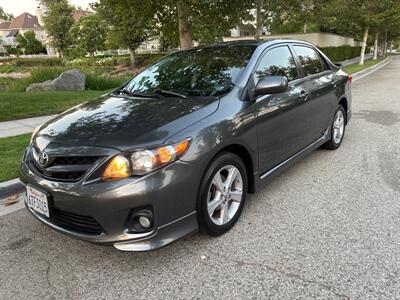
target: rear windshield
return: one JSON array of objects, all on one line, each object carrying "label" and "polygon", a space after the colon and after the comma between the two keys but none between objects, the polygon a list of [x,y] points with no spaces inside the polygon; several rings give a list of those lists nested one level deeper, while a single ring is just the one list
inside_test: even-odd
[{"label": "rear windshield", "polygon": [[126,88],[132,93],[150,94],[159,89],[183,93],[194,96],[217,96],[229,91],[233,88],[233,83],[245,67],[254,52],[256,47],[251,45],[225,46],[202,48],[178,52],[164,58],[144,71],[140,73],[129,82]]}]

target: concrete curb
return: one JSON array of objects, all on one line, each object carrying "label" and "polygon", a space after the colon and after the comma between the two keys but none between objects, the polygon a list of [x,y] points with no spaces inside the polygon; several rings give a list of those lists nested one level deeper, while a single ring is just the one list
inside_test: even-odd
[{"label": "concrete curb", "polygon": [[353,80],[354,81],[358,80],[373,73],[383,67],[387,65],[391,61],[392,57],[388,56],[386,59],[379,63],[363,70],[356,73],[352,74]]},{"label": "concrete curb", "polygon": [[[19,179],[14,179],[4,182],[0,183],[0,198],[2,198],[10,196],[18,193],[23,191],[24,190],[24,186],[20,181]],[[353,81],[355,81],[369,75],[378,70],[386,65],[391,61],[391,57],[388,57],[383,61],[377,64],[359,72],[352,74],[353,78]]]},{"label": "concrete curb", "polygon": [[24,190],[24,186],[18,178],[3,182],[1,182],[0,185],[0,198],[3,198],[11,196],[21,192]]}]

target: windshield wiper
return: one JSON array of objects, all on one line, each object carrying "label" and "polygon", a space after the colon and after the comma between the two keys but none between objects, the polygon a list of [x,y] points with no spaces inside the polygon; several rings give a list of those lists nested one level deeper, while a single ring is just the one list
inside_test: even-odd
[{"label": "windshield wiper", "polygon": [[183,94],[177,92],[160,89],[158,89],[153,92],[155,94],[157,94],[171,96],[180,97],[178,98],[188,99],[189,97]]},{"label": "windshield wiper", "polygon": [[145,94],[141,93],[133,92],[125,88],[118,91],[121,92],[119,93],[125,94],[132,97],[141,97],[150,98],[154,98],[154,96],[155,96],[159,97],[156,95]]}]

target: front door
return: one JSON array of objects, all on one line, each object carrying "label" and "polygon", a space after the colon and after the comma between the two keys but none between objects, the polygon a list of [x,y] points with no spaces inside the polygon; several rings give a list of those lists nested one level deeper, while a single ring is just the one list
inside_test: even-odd
[{"label": "front door", "polygon": [[261,59],[253,75],[255,85],[263,77],[272,75],[287,76],[289,83],[288,91],[279,94],[259,96],[256,100],[256,108],[258,113],[257,126],[260,170],[265,171],[269,170],[290,157],[302,149],[310,143],[309,128],[310,130],[310,115],[311,111],[309,97],[308,83],[307,79],[300,78],[299,71],[292,53],[288,46],[284,45],[269,49]]}]

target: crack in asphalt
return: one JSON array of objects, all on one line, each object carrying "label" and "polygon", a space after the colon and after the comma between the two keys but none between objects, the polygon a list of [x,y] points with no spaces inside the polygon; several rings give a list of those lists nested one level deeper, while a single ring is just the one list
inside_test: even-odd
[{"label": "crack in asphalt", "polygon": [[[47,264],[47,266],[45,274],[46,281],[49,287],[57,293],[57,297],[53,299],[57,299],[60,297],[61,291],[55,286],[51,283],[49,275],[50,274],[50,270],[52,266],[51,262],[44,258],[41,259]],[[73,299],[67,292],[64,296],[65,299]]]},{"label": "crack in asphalt", "polygon": [[334,288],[327,284],[322,283],[317,281],[305,278],[297,274],[285,272],[286,271],[282,270],[272,267],[267,264],[263,262],[252,262],[241,260],[240,260],[233,258],[233,259],[219,253],[216,253],[210,250],[207,251],[212,254],[216,257],[223,257],[224,259],[232,261],[239,265],[244,265],[260,267],[264,267],[273,272],[280,274],[289,278],[296,279],[304,283],[309,284],[313,284],[318,286],[321,288],[329,291],[339,298],[347,299],[351,299],[350,297],[344,294],[337,292]]}]

